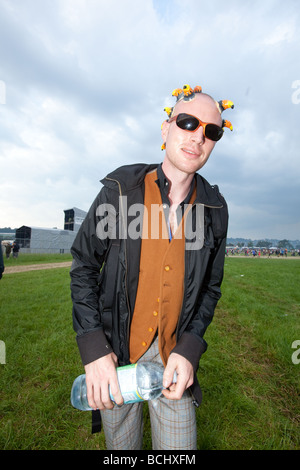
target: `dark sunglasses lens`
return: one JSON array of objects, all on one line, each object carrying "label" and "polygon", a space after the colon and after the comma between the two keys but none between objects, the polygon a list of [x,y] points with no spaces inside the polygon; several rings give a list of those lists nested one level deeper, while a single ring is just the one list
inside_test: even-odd
[{"label": "dark sunglasses lens", "polygon": [[177,116],[176,123],[178,127],[184,130],[190,131],[194,131],[197,127],[199,124],[199,122],[195,117],[182,113]]},{"label": "dark sunglasses lens", "polygon": [[[195,131],[199,125],[199,121],[196,117],[183,113],[179,113],[176,119],[176,123],[178,127],[184,130],[189,131]],[[212,141],[216,141],[220,140],[223,135],[223,129],[215,124],[207,124],[205,127],[205,136]]]},{"label": "dark sunglasses lens", "polygon": [[209,139],[213,141],[217,141],[220,140],[223,135],[223,131],[224,132],[222,128],[214,124],[207,124],[205,128],[205,136]]}]

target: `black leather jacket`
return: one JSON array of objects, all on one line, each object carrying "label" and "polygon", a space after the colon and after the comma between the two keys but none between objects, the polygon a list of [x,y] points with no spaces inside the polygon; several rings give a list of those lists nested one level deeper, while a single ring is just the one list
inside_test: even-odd
[{"label": "black leather jacket", "polygon": [[[73,304],[73,324],[83,364],[87,364],[112,351],[117,355],[119,366],[129,364],[129,332],[135,301],[138,283],[141,238],[125,237],[112,242],[108,237],[98,237],[101,217],[99,209],[104,204],[111,204],[116,208],[117,234],[122,223],[128,227],[133,219],[125,211],[133,204],[143,204],[144,196],[144,176],[158,165],[135,164],[121,167],[102,180],[103,187],[91,207],[78,233],[71,250],[73,261],[70,273],[71,277],[71,292]],[[200,175],[196,174],[197,182],[197,192],[196,199],[190,212],[194,223],[196,204],[204,205],[204,242],[201,249],[185,250],[185,287],[182,308],[177,327],[177,343],[173,351],[182,355],[192,363],[195,373],[195,381],[191,388],[196,402],[201,402],[201,393],[196,376],[199,360],[207,347],[203,336],[213,317],[216,305],[221,295],[220,287],[222,283],[228,218],[227,204],[216,186],[212,186]],[[119,196],[126,196],[127,209],[119,204]],[[117,258],[112,258],[111,251],[113,245],[117,245]],[[106,301],[108,294],[111,298],[111,304],[107,309]],[[113,283],[109,273],[114,270]],[[103,217],[101,222],[109,220]]]},{"label": "black leather jacket", "polygon": [[4,267],[3,256],[2,245],[0,245],[0,279],[2,278],[2,274],[3,274],[5,268]]}]

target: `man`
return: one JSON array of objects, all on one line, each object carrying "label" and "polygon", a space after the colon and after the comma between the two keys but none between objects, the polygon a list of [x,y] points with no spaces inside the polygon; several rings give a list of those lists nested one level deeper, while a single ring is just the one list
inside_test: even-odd
[{"label": "man", "polygon": [[[182,89],[176,89],[172,94],[178,98],[174,108],[166,108],[169,118],[162,125],[163,148],[166,153],[162,164],[150,165],[138,164],[121,167],[107,176],[102,182],[104,186],[97,197],[80,229],[72,248],[71,286],[73,303],[73,323],[82,360],[85,367],[88,399],[92,408],[101,410],[107,447],[111,449],[140,449],[142,445],[142,403],[123,405],[115,367],[146,360],[161,362],[165,367],[163,396],[153,402],[149,401],[153,449],[197,449],[195,407],[201,403],[201,393],[196,374],[200,357],[208,347],[203,336],[212,319],[217,302],[221,295],[220,286],[222,281],[228,217],[226,202],[216,187],[212,186],[196,172],[206,163],[216,143],[222,136],[224,127],[231,127],[231,123],[221,119],[221,112],[228,107],[234,107],[232,102],[216,102],[199,87],[193,89],[186,84]],[[163,208],[163,217],[155,217],[154,207]],[[134,219],[138,208],[143,207],[141,217]],[[173,372],[177,371],[177,382],[172,384]],[[116,405],[109,398],[109,385]]]},{"label": "man", "polygon": [[5,252],[6,250],[6,258],[9,259],[10,257],[10,255],[12,247],[10,243],[6,243]]},{"label": "man", "polygon": [[17,242],[15,240],[13,243],[12,249],[13,253],[13,257],[16,258],[18,257],[18,255],[20,248]]}]

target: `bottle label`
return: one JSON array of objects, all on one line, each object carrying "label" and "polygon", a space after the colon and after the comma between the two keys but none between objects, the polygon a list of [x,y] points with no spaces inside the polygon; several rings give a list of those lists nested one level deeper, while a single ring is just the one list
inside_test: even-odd
[{"label": "bottle label", "polygon": [[[121,392],[125,403],[133,403],[137,402],[144,401],[139,394],[137,389],[136,374],[136,370],[137,364],[132,364],[118,368],[117,369],[118,379]],[[111,400],[113,398],[110,392]]]}]

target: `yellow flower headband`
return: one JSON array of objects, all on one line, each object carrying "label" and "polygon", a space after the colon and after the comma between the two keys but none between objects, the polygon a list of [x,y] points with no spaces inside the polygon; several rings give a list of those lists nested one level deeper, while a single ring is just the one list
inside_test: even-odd
[{"label": "yellow flower headband", "polygon": [[[202,93],[202,86],[197,86],[193,89],[190,85],[186,84],[181,88],[174,89],[171,96],[176,96],[176,103],[181,100],[188,101],[194,99],[196,93]],[[217,107],[220,113],[220,114],[225,110],[229,108],[234,109],[234,102],[227,100],[222,100],[220,101],[215,101]],[[232,132],[233,127],[230,121],[223,119],[222,124],[223,129],[228,127]],[[163,109],[167,113],[169,118],[171,118],[173,111],[174,107],[167,107]],[[166,149],[165,148],[165,144],[162,145],[162,150]]]}]

